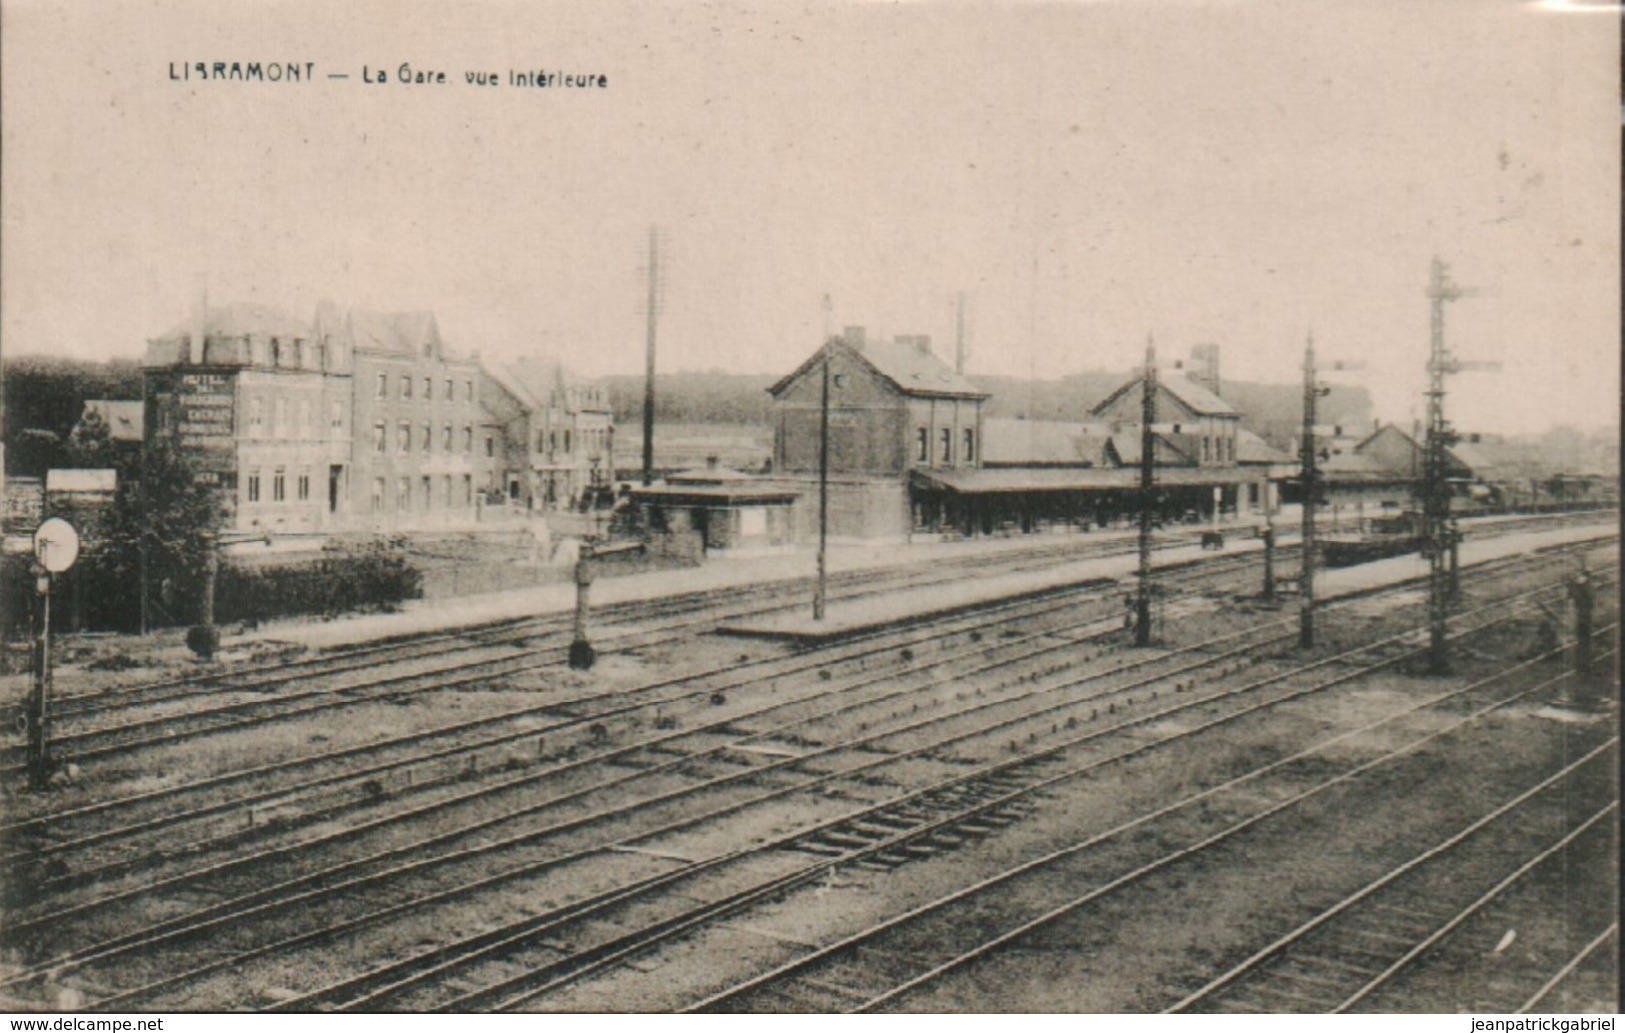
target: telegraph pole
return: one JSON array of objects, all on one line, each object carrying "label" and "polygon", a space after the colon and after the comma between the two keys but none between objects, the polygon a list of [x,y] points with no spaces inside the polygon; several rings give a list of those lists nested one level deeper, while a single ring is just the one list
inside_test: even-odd
[{"label": "telegraph pole", "polygon": [[1428,363],[1427,422],[1422,489],[1425,545],[1430,567],[1429,586],[1429,615],[1430,635],[1429,672],[1436,675],[1448,674],[1450,669],[1446,633],[1448,615],[1450,531],[1449,522],[1450,503],[1447,476],[1447,449],[1455,438],[1444,416],[1445,376],[1448,371],[1449,358],[1444,339],[1444,312],[1446,303],[1460,298],[1460,291],[1450,279],[1446,264],[1435,256],[1427,293],[1431,303],[1430,354]]},{"label": "telegraph pole", "polygon": [[1434,257],[1427,294],[1431,302],[1431,321],[1427,425],[1420,490],[1424,520],[1424,550],[1429,560],[1430,674],[1448,674],[1450,667],[1446,639],[1446,626],[1450,603],[1459,585],[1459,529],[1452,517],[1448,476],[1449,448],[1458,437],[1444,416],[1445,376],[1468,370],[1498,370],[1501,363],[1490,361],[1465,361],[1456,359],[1447,348],[1444,337],[1444,311],[1446,303],[1477,293],[1474,289],[1460,287],[1451,280],[1447,264]]},{"label": "telegraph pole", "polygon": [[963,375],[965,369],[966,351],[965,328],[965,295],[963,291],[957,293],[956,326],[956,373]]},{"label": "telegraph pole", "polygon": [[643,407],[642,440],[642,484],[647,487],[652,484],[653,476],[656,331],[657,325],[659,260],[657,227],[650,226],[648,242],[648,265],[646,349],[646,375]]},{"label": "telegraph pole", "polygon": [[1314,436],[1317,400],[1327,390],[1318,383],[1313,336],[1311,332],[1307,339],[1304,362],[1303,423],[1300,448],[1302,495],[1301,563],[1299,584],[1300,600],[1300,648],[1308,649],[1314,646],[1315,508],[1319,475],[1317,467]]},{"label": "telegraph pole", "polygon": [[829,470],[829,432],[832,343],[834,339],[826,334],[823,346],[821,385],[819,470],[819,530],[817,560],[817,577],[813,607],[814,621],[825,620],[827,589],[828,476]]},{"label": "telegraph pole", "polygon": [[1135,646],[1151,645],[1152,508],[1155,501],[1154,465],[1157,378],[1154,341],[1148,337],[1142,385],[1141,457],[1139,494],[1138,579],[1135,626]]}]

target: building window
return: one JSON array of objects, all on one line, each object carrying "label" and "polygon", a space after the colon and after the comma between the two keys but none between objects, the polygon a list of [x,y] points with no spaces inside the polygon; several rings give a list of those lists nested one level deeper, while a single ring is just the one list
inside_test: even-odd
[{"label": "building window", "polygon": [[273,424],[273,436],[280,438],[286,438],[289,432],[287,399],[283,397],[275,398]]},{"label": "building window", "polygon": [[310,496],[310,477],[308,472],[302,471],[298,477],[297,482],[297,496],[300,501],[308,501]]},{"label": "building window", "polygon": [[942,428],[940,433],[941,453],[941,462],[946,463],[951,462],[952,456],[952,432],[951,428]]},{"label": "building window", "polygon": [[465,401],[472,404],[475,400],[474,380],[465,380]]},{"label": "building window", "polygon": [[975,462],[975,431],[972,429],[966,429],[963,433],[963,461],[968,464]]},{"label": "building window", "polygon": [[397,511],[406,512],[410,505],[410,478],[402,477],[398,479],[397,490]]},{"label": "building window", "polygon": [[250,418],[250,426],[257,435],[263,429],[263,400],[258,397],[250,398],[249,408]]},{"label": "building window", "polygon": [[564,451],[568,456],[572,451],[572,433],[570,429],[564,430]]},{"label": "building window", "polygon": [[275,471],[273,478],[273,491],[272,500],[275,502],[281,502],[285,500],[285,472],[280,468]]},{"label": "building window", "polygon": [[472,453],[473,445],[473,430],[471,426],[464,426],[463,441],[464,442],[463,451],[470,454]]},{"label": "building window", "polygon": [[428,475],[423,475],[421,479],[422,509],[427,512],[431,507],[432,497],[432,478]]},{"label": "building window", "polygon": [[452,507],[453,503],[452,486],[452,476],[449,474],[445,474],[442,479],[443,491],[442,496],[443,506],[448,509]]},{"label": "building window", "polygon": [[433,381],[431,377],[425,376],[423,379],[423,399],[426,401],[432,401],[433,397]]},{"label": "building window", "polygon": [[375,397],[381,399],[386,397],[387,393],[387,381],[388,377],[386,373],[379,373],[377,376]]},{"label": "building window", "polygon": [[470,506],[473,504],[473,483],[471,474],[462,474],[463,488],[463,505]]},{"label": "building window", "polygon": [[371,501],[371,511],[375,513],[382,512],[385,489],[385,480],[381,477],[376,477],[373,481]]},{"label": "building window", "polygon": [[402,399],[409,400],[413,397],[413,378],[409,375],[403,374],[401,378],[400,395]]},{"label": "building window", "polygon": [[247,493],[246,497],[248,502],[253,503],[260,501],[261,487],[261,483],[259,471],[252,471],[247,478]]},{"label": "building window", "polygon": [[538,452],[545,452],[545,432],[539,431],[537,433],[535,449]]},{"label": "building window", "polygon": [[556,452],[558,447],[558,435],[556,430],[549,433],[549,453]]},{"label": "building window", "polygon": [[485,449],[485,455],[488,457],[494,457],[494,438],[488,434],[484,439]]},{"label": "building window", "polygon": [[386,451],[386,431],[384,422],[380,420],[373,423],[373,437],[374,451],[378,453],[382,453]]},{"label": "building window", "polygon": [[411,435],[411,428],[409,423],[405,421],[400,421],[398,425],[397,446],[399,452],[405,453],[410,451]]},{"label": "building window", "polygon": [[330,428],[335,431],[342,432],[343,426],[343,406],[341,401],[333,401],[330,406]]},{"label": "building window", "polygon": [[929,447],[928,430],[924,426],[917,428],[916,439],[916,460],[921,463],[929,462]]},{"label": "building window", "polygon": [[425,422],[422,426],[422,451],[427,452],[432,451],[432,425]]},{"label": "building window", "polygon": [[454,381],[450,378],[446,378],[444,382],[444,388],[443,397],[447,402],[451,402],[455,400],[454,387]]}]

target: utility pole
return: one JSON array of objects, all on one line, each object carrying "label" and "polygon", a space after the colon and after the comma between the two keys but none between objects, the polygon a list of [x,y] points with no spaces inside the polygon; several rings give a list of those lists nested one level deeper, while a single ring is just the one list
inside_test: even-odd
[{"label": "utility pole", "polygon": [[1135,625],[1135,645],[1143,647],[1151,645],[1151,624],[1152,510],[1155,500],[1154,464],[1157,379],[1154,341],[1148,336],[1142,387],[1141,453],[1139,496],[1138,578]]},{"label": "utility pole", "polygon": [[1475,293],[1452,282],[1447,265],[1435,256],[1427,292],[1431,305],[1426,438],[1420,487],[1424,524],[1424,551],[1429,561],[1430,674],[1447,675],[1450,669],[1446,630],[1453,585],[1459,585],[1459,531],[1452,517],[1448,478],[1449,448],[1458,438],[1444,416],[1445,376],[1463,370],[1497,370],[1500,363],[1456,361],[1446,346],[1444,335],[1445,304]]},{"label": "utility pole", "polygon": [[1300,448],[1302,497],[1301,561],[1299,585],[1300,603],[1300,623],[1299,646],[1305,650],[1314,646],[1314,579],[1316,555],[1315,532],[1315,512],[1319,483],[1314,433],[1318,397],[1329,392],[1318,381],[1313,337],[1312,332],[1307,338],[1304,363],[1303,423]]},{"label": "utility pole", "polygon": [[642,484],[646,487],[652,484],[653,474],[656,334],[658,311],[658,289],[659,267],[658,232],[656,227],[650,226],[648,244],[647,288],[646,373],[643,408],[642,439]]},{"label": "utility pole", "polygon": [[[817,576],[813,606],[814,621],[825,620],[827,591],[828,484],[829,462],[829,437],[831,366],[834,338],[826,333],[821,358],[821,385],[819,475],[819,528],[817,558]],[[828,310],[828,300],[826,295],[826,314]]]},{"label": "utility pole", "polygon": [[966,349],[965,330],[965,295],[963,291],[957,293],[956,343],[956,373],[963,375],[965,370]]},{"label": "utility pole", "polygon": [[26,758],[30,788],[40,790],[47,789],[51,764],[50,750],[49,709],[51,695],[50,606],[52,575],[46,568],[39,567],[36,584],[37,609],[36,636],[33,648],[33,682],[27,708],[28,741]]}]

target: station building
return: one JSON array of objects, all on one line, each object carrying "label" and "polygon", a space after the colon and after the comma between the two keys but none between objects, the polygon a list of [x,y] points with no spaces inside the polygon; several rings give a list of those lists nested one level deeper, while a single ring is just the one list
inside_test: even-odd
[{"label": "station building", "polygon": [[[1034,531],[1057,526],[1084,528],[1130,519],[1139,509],[1141,378],[1131,378],[1095,406],[1087,423],[987,418],[982,410],[990,395],[937,359],[923,336],[870,342],[862,328],[850,327],[830,344],[830,534],[841,538],[886,539],[920,533],[965,536]],[[1212,519],[1215,513],[1259,511],[1269,500],[1268,484],[1288,470],[1288,458],[1240,428],[1240,413],[1218,394],[1218,348],[1208,344],[1194,350],[1194,374],[1175,373],[1158,378],[1154,438],[1158,513],[1166,521]],[[799,492],[792,531],[800,541],[816,535],[820,411],[825,348],[773,387],[775,484]]]},{"label": "station building", "polygon": [[803,498],[793,515],[795,537],[805,540],[817,535],[817,500],[824,363],[829,362],[829,532],[832,536],[867,539],[903,539],[913,530],[917,519],[911,487],[911,476],[922,471],[944,473],[977,470],[982,462],[983,403],[990,396],[933,355],[928,336],[907,336],[891,341],[869,340],[863,327],[850,327],[769,389],[773,399],[773,482]]}]

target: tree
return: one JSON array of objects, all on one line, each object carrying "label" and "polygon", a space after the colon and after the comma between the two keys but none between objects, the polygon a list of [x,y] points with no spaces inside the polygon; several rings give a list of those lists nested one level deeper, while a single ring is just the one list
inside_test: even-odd
[{"label": "tree", "polygon": [[64,460],[69,468],[80,469],[104,469],[116,466],[115,454],[110,427],[98,411],[88,408],[70,433],[64,453]]},{"label": "tree", "polygon": [[97,557],[109,591],[119,593],[121,609],[132,617],[140,612],[142,585],[147,587],[151,624],[179,624],[196,620],[212,537],[221,528],[225,517],[222,491],[199,470],[195,460],[170,442],[156,442],[122,463],[108,541]]}]

